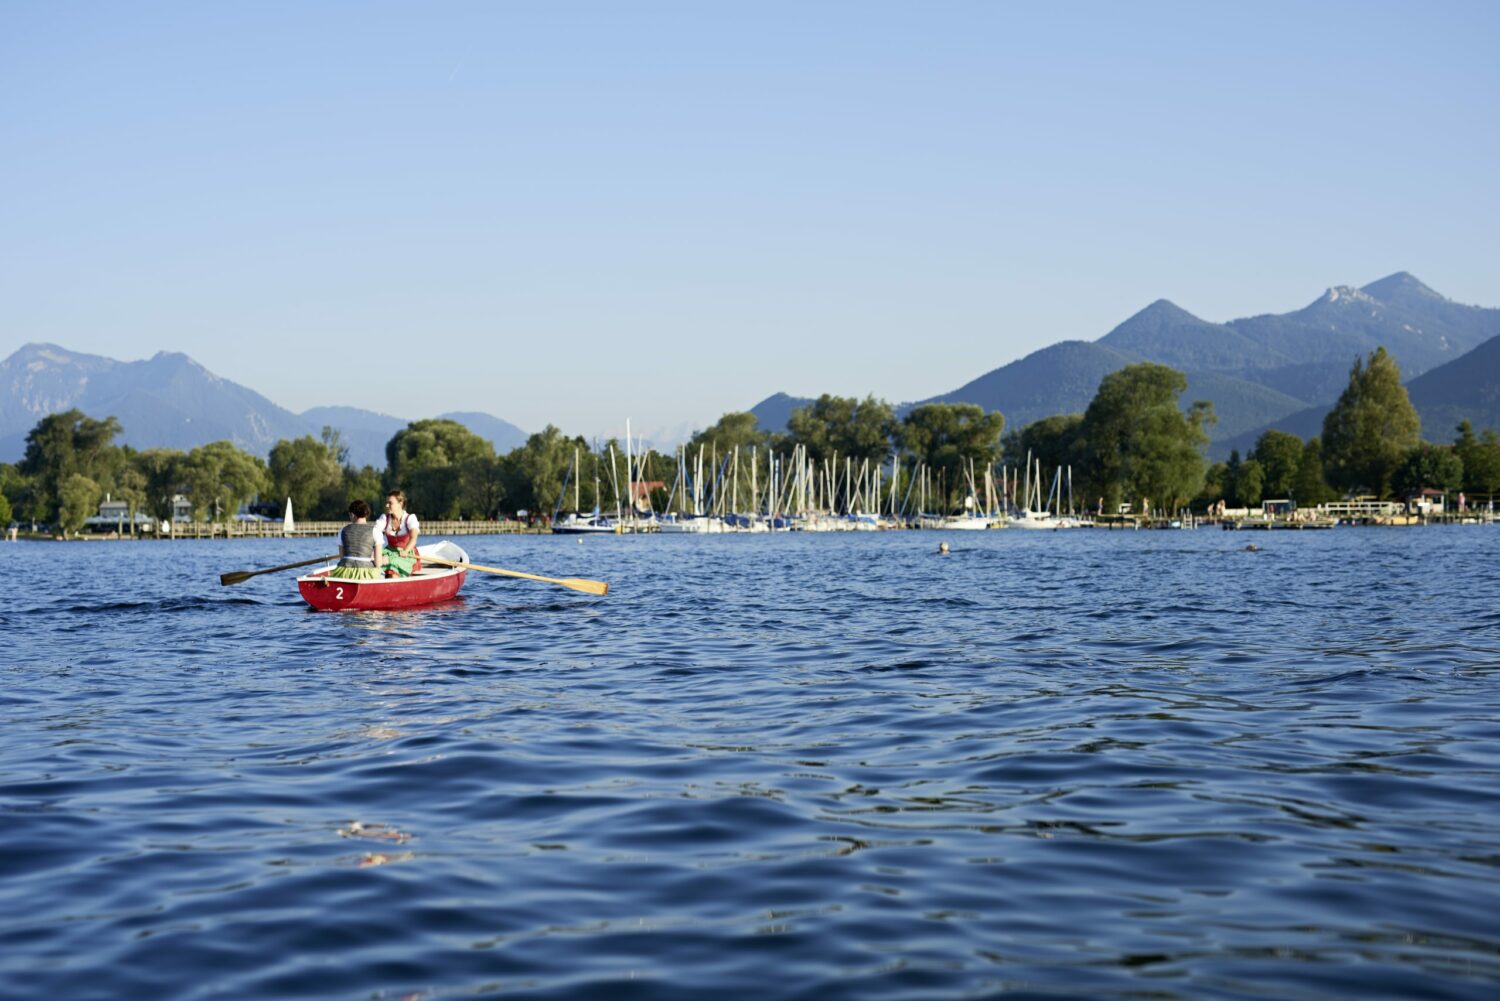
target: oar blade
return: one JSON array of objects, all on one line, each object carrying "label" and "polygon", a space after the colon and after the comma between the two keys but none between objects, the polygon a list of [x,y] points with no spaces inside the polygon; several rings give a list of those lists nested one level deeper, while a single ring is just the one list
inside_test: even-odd
[{"label": "oar blade", "polygon": [[582,592],[602,596],[608,594],[609,586],[607,582],[587,579],[559,579],[558,582],[569,588]]},{"label": "oar blade", "polygon": [[335,555],[316,558],[282,566],[250,571],[234,571],[219,575],[221,586],[229,586],[257,576],[311,565],[339,558]]}]

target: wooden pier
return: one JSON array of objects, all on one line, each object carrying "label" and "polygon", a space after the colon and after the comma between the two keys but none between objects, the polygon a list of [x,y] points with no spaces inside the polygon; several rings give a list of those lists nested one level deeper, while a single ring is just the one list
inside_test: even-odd
[{"label": "wooden pier", "polygon": [[1225,530],[1237,531],[1248,530],[1268,531],[1303,530],[1325,530],[1334,528],[1337,524],[1336,519],[1319,517],[1305,519],[1264,517],[1229,518],[1221,522],[1221,527]]}]

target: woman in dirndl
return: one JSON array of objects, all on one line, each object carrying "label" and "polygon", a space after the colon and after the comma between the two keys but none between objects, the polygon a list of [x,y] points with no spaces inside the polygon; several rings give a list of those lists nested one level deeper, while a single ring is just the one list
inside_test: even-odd
[{"label": "woman in dirndl", "polygon": [[417,517],[405,510],[406,497],[401,489],[389,491],[385,501],[385,513],[375,522],[375,532],[386,548],[385,557],[385,575],[389,577],[399,576],[404,577],[420,572],[421,564],[417,552],[417,542],[420,532],[420,527]]},{"label": "woman in dirndl", "polygon": [[372,513],[367,501],[357,498],[348,507],[350,523],[342,529],[339,537],[340,561],[327,575],[331,578],[358,580],[380,579],[384,562],[383,547],[369,519]]}]

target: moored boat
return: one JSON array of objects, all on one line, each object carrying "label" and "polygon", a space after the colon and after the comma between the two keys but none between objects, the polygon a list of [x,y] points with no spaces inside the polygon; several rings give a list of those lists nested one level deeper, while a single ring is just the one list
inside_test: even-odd
[{"label": "moored boat", "polygon": [[[454,599],[464,582],[467,570],[426,564],[421,571],[409,577],[356,580],[328,577],[336,562],[298,578],[298,587],[303,598],[316,609],[327,611],[352,611],[408,609]],[[465,563],[470,562],[467,553],[454,543],[446,540],[417,547],[419,556]]]},{"label": "moored boat", "polygon": [[591,515],[583,518],[576,513],[570,513],[564,517],[553,522],[551,529],[553,534],[620,534],[620,525],[611,518],[599,514],[597,510]]}]

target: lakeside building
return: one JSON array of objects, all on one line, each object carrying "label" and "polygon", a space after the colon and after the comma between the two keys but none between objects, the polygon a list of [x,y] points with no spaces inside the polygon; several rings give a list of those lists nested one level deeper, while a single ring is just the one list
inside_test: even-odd
[{"label": "lakeside building", "polygon": [[[84,520],[83,531],[98,533],[114,531],[127,531],[132,525],[129,503],[123,500],[114,500],[110,494],[106,494],[106,498],[99,505],[97,514]],[[151,531],[154,526],[154,519],[146,512],[137,509],[134,518],[133,525],[134,531]]]},{"label": "lakeside building", "polygon": [[1409,512],[1425,517],[1431,517],[1445,514],[1447,506],[1447,495],[1445,490],[1425,488],[1407,496],[1406,501]]}]

